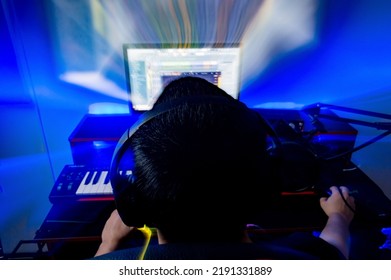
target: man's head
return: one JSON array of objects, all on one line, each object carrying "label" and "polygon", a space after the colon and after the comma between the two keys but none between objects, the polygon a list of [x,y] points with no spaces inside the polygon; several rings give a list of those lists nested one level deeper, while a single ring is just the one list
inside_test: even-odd
[{"label": "man's head", "polygon": [[[266,131],[260,116],[216,86],[200,78],[187,77],[172,81],[162,92],[153,109],[164,106],[174,100],[180,103],[143,124],[129,139],[135,163],[134,172],[134,181],[131,185],[137,201],[137,207],[126,215],[139,215],[141,211],[145,217],[145,224],[159,228],[169,240],[192,240],[233,239],[244,228],[245,224],[251,222],[251,217],[254,211],[261,211],[270,201],[274,192],[271,180],[271,168],[266,149]],[[222,235],[217,234],[216,228],[227,228]]]}]

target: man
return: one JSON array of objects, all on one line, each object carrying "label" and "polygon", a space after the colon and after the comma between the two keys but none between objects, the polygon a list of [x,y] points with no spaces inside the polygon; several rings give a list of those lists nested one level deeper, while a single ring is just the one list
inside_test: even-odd
[{"label": "man", "polygon": [[[167,85],[155,104],[150,117],[129,132],[120,151],[129,150],[133,151],[133,160],[135,164],[131,177],[124,180],[119,184],[115,172],[112,179],[118,210],[113,212],[102,233],[102,242],[96,254],[100,258],[127,258],[125,254],[106,254],[116,250],[120,242],[136,226],[143,224],[157,229],[158,244],[180,244],[177,250],[191,251],[195,248],[208,253],[198,255],[184,254],[167,256],[170,258],[222,258],[209,252],[210,244],[214,244],[213,250],[230,251],[238,250],[237,245],[252,248],[247,258],[294,258],[295,252],[299,258],[337,258],[341,256],[348,258],[349,225],[355,213],[348,207],[354,207],[354,201],[345,187],[330,187],[331,195],[320,199],[320,205],[329,218],[319,237],[306,235],[293,243],[300,244],[308,238],[308,243],[304,248],[313,247],[309,252],[299,246],[287,245],[270,248],[268,244],[253,244],[251,239],[247,234],[246,225],[253,222],[257,215],[276,203],[280,189],[278,173],[278,160],[273,158],[267,144],[267,137],[270,132],[266,123],[258,114],[230,96],[221,89],[201,78],[185,77],[174,81]],[[132,194],[124,200],[122,192],[127,193],[130,189]],[[133,224],[131,217],[143,216]],[[154,249],[159,250],[167,247],[160,245]],[[120,160],[117,155],[114,159],[114,164]],[[116,185],[121,185],[122,190],[118,192]],[[254,251],[260,252],[260,256],[253,255]],[[226,258],[236,258],[234,253]],[[158,254],[150,258],[161,258]],[[127,257],[132,258],[129,250]],[[239,249],[241,254],[246,253]]]}]

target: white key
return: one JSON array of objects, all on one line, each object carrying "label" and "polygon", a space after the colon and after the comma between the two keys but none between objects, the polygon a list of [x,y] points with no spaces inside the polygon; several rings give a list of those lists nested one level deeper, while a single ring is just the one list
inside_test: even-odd
[{"label": "white key", "polygon": [[100,176],[99,175],[98,171],[94,171],[93,177],[92,178],[89,184],[87,184],[84,190],[83,194],[92,194],[96,193],[98,184],[93,184],[94,181],[96,176]]},{"label": "white key", "polygon": [[86,186],[86,182],[88,175],[89,177],[90,171],[87,171],[85,175],[78,188],[76,192],[76,195],[79,195],[84,193]]},{"label": "white key", "polygon": [[[111,194],[113,193],[112,186],[110,181],[107,182],[109,183],[104,184],[103,193],[106,194]],[[110,175],[108,174],[110,173],[106,172],[106,177]]]},{"label": "white key", "polygon": [[97,185],[96,193],[99,194],[103,194],[104,192],[105,185],[104,182],[108,173],[108,171],[102,171],[98,182]]}]

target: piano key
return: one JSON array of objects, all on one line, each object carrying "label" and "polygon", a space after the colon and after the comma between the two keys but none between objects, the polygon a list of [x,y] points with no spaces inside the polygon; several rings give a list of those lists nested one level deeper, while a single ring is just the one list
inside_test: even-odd
[{"label": "piano key", "polygon": [[110,176],[108,171],[107,170],[107,175],[104,182],[105,185],[109,184],[110,180]]},{"label": "piano key", "polygon": [[101,174],[102,171],[99,170],[98,172],[97,170],[92,183],[93,185],[98,183],[100,178]]},{"label": "piano key", "polygon": [[92,194],[96,192],[96,184],[94,184],[95,178],[98,178],[95,180],[99,180],[99,175],[98,171],[94,171],[93,173],[92,180],[88,183],[86,185],[84,189],[82,194]]},{"label": "piano key", "polygon": [[85,194],[84,195],[90,194],[88,195],[111,194],[112,190],[110,182],[106,184],[107,179],[108,175],[108,171],[99,171],[101,172],[96,172],[93,176],[93,181],[88,184],[85,183],[87,182],[82,182],[82,184],[87,184],[83,186],[80,186],[80,191],[76,193],[81,195]]},{"label": "piano key", "polygon": [[93,172],[88,172],[88,174],[86,178],[85,185],[86,185],[90,184],[91,180],[92,180],[95,173]]},{"label": "piano key", "polygon": [[97,184],[96,193],[103,193],[104,189],[104,183],[107,176],[108,171],[101,171],[99,180],[98,180]]},{"label": "piano key", "polygon": [[113,192],[112,185],[111,185],[109,172],[106,171],[106,177],[104,181],[104,186],[102,192],[104,194],[112,194]]},{"label": "piano key", "polygon": [[87,171],[76,192],[76,195],[81,194],[83,193],[87,185],[87,178],[89,182],[90,181],[90,177],[92,177],[92,172],[88,171]]},{"label": "piano key", "polygon": [[[110,197],[112,200],[113,191],[110,179],[110,173],[109,168],[90,167],[86,166],[69,165],[64,168],[56,182],[49,196],[50,201],[53,202],[63,199],[69,199],[77,201],[96,200],[106,200]],[[133,172],[130,170],[124,170],[119,173],[129,176]]]},{"label": "piano key", "polygon": [[82,181],[79,186],[76,192],[77,195],[81,194],[94,193],[90,189],[93,184],[95,178],[98,172],[96,171],[90,172],[89,170]]}]

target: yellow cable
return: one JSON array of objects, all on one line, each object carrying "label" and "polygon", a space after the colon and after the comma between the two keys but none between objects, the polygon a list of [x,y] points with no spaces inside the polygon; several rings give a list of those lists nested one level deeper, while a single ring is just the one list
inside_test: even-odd
[{"label": "yellow cable", "polygon": [[145,224],[144,227],[137,229],[141,231],[145,238],[144,244],[141,252],[138,258],[139,260],[143,260],[147,249],[149,245],[152,235],[152,230],[148,227]]}]

